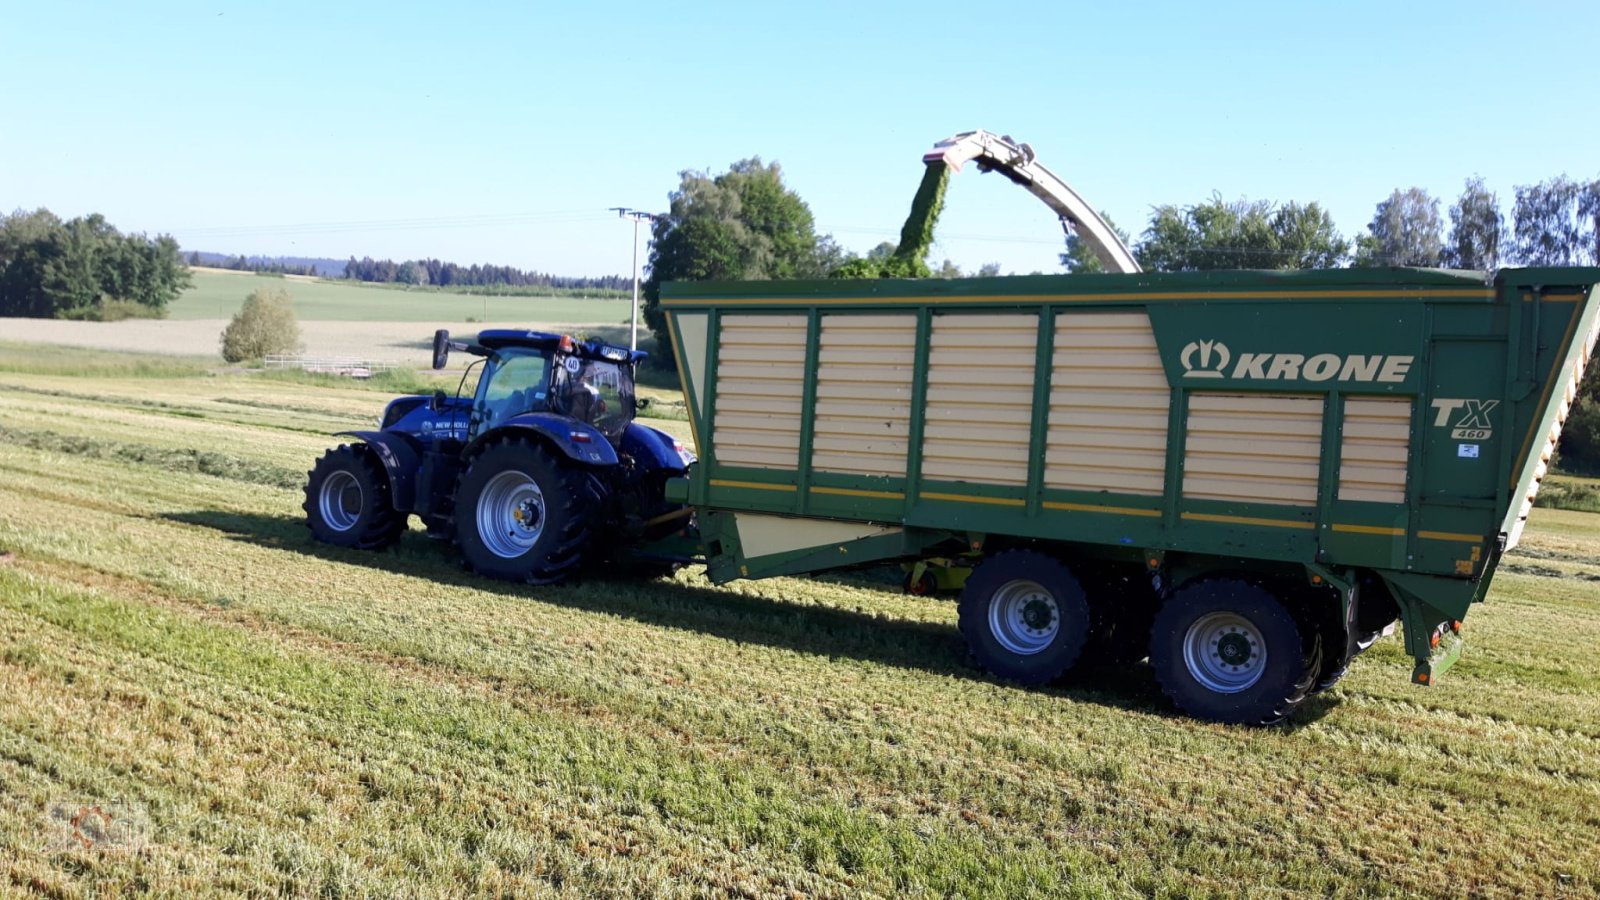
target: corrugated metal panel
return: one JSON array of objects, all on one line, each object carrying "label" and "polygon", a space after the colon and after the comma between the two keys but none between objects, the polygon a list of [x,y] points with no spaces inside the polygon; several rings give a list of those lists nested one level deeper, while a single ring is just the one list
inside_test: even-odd
[{"label": "corrugated metal panel", "polygon": [[1413,404],[1410,397],[1392,398],[1349,397],[1345,399],[1341,445],[1338,499],[1400,504],[1405,502]]},{"label": "corrugated metal panel", "polygon": [[921,475],[930,479],[1019,486],[1027,485],[1030,422],[1038,335],[1038,316],[1026,314],[953,314],[934,317],[930,338],[925,432],[923,438]]},{"label": "corrugated metal panel", "polygon": [[1183,486],[1184,498],[1315,506],[1317,495],[1324,397],[1316,396],[1261,394],[1249,395],[1196,392],[1189,394]]},{"label": "corrugated metal panel", "polygon": [[718,348],[713,445],[718,463],[769,468],[797,468],[808,317],[801,315],[726,315],[721,318]]},{"label": "corrugated metal panel", "polygon": [[825,472],[901,477],[905,475],[918,317],[913,313],[883,315],[824,315],[820,320],[815,417],[813,425],[812,469]]},{"label": "corrugated metal panel", "polygon": [[1045,487],[1158,496],[1163,492],[1170,389],[1148,317],[1144,312],[1064,314],[1056,318],[1045,476]]}]

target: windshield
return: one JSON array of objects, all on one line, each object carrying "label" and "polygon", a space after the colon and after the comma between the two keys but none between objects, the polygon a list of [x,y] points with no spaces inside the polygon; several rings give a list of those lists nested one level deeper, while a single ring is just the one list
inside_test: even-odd
[{"label": "windshield", "polygon": [[547,355],[542,351],[517,348],[499,352],[480,380],[480,390],[476,406],[477,418],[482,427],[492,427],[517,414],[548,407],[547,389]]},{"label": "windshield", "polygon": [[630,366],[602,360],[586,360],[568,356],[558,360],[553,369],[551,397],[552,408],[561,413],[593,425],[610,438],[617,439],[633,417],[635,410],[632,374]]}]

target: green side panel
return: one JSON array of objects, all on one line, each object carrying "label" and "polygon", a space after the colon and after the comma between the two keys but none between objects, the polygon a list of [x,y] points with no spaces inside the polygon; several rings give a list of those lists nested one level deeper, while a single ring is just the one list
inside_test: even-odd
[{"label": "green side panel", "polygon": [[[691,416],[701,456],[688,495],[713,531],[725,512],[749,512],[903,526],[913,539],[868,538],[858,547],[795,551],[781,560],[745,558],[734,535],[720,544],[727,560],[712,559],[714,578],[823,568],[927,551],[933,541],[988,535],[1300,565],[1378,570],[1407,601],[1412,619],[1459,619],[1486,588],[1501,541],[1517,522],[1518,506],[1538,478],[1542,444],[1558,423],[1565,385],[1577,372],[1600,321],[1593,295],[1600,269],[1505,270],[1491,284],[1480,275],[1423,270],[1347,270],[1310,272],[684,284],[663,286],[667,316],[704,315],[708,324],[705,370],[692,384]],[[1003,359],[1012,374],[993,394],[1031,402],[1029,424],[1016,430],[1030,447],[1026,475],[1009,484],[929,478],[921,471],[925,417],[933,388],[985,390],[984,384],[929,384],[930,324],[940,314],[983,312],[1038,315],[1040,341],[1023,360]],[[884,313],[916,312],[918,325],[904,470],[852,476],[812,470],[813,415],[817,394],[819,317],[838,312]],[[800,410],[800,446],[793,465],[776,468],[722,465],[712,444],[717,396],[718,318],[728,313],[807,317],[805,381],[773,404]],[[1053,487],[1047,455],[1053,429],[1088,404],[1115,411],[1124,379],[1139,378],[1148,398],[1152,371],[1170,390],[1161,494]],[[1158,369],[1111,360],[1091,374],[1073,370],[1071,384],[1050,384],[1064,353],[1046,345],[1059,318],[1093,311],[1148,316],[1150,341]],[[1299,409],[1293,434],[1250,403]],[[1374,406],[1386,409],[1382,440],[1370,436]],[[1015,387],[1020,366],[1032,372],[1031,386]],[[1115,469],[1115,444],[1095,465]],[[1210,415],[1207,427],[1190,436],[1190,420]],[[1071,390],[1099,399],[1061,403]],[[1219,470],[1209,452],[1244,471]],[[1143,458],[1162,453],[1158,431]],[[1216,411],[1241,397],[1241,411]]]}]

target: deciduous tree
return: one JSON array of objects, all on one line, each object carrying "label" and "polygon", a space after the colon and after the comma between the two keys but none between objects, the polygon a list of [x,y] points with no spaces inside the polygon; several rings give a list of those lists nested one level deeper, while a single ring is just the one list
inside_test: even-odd
[{"label": "deciduous tree", "polygon": [[1468,179],[1460,197],[1450,210],[1451,228],[1450,235],[1441,255],[1441,264],[1452,268],[1490,270],[1499,265],[1504,219],[1499,206],[1498,196],[1487,189],[1481,176]]},{"label": "deciduous tree", "polygon": [[220,336],[222,357],[229,363],[263,359],[267,355],[294,351],[299,344],[300,332],[292,306],[292,296],[282,288],[259,288],[248,295],[241,309],[232,319]]},{"label": "deciduous tree", "polygon": [[1225,202],[1216,194],[1209,202],[1187,207],[1166,205],[1155,208],[1135,254],[1142,267],[1154,271],[1195,271],[1217,269],[1329,268],[1342,264],[1350,247],[1335,227],[1330,215],[1314,202],[1303,205],[1292,202],[1279,207],[1266,200]]},{"label": "deciduous tree", "polygon": [[1520,264],[1541,266],[1590,265],[1600,261],[1600,180],[1580,183],[1562,175],[1534,185],[1517,187],[1513,213],[1516,255]]},{"label": "deciduous tree", "polygon": [[1390,197],[1378,204],[1367,233],[1358,237],[1356,243],[1355,266],[1404,266],[1431,267],[1439,265],[1443,244],[1439,201],[1420,188],[1414,187],[1404,191],[1395,188]]},{"label": "deciduous tree", "polygon": [[715,175],[693,170],[681,172],[679,188],[670,194],[670,212],[654,222],[647,280],[643,287],[646,320],[667,355],[672,351],[665,335],[665,318],[659,308],[660,284],[669,281],[765,280],[821,277],[844,256],[830,238],[817,238],[811,211],[804,201],[784,184],[780,165],[753,158],[733,163],[727,172]]}]

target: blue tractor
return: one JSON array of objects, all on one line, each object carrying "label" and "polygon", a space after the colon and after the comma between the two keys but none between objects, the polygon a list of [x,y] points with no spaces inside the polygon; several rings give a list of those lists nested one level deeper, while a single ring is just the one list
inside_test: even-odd
[{"label": "blue tractor", "polygon": [[534,331],[484,330],[474,342],[453,341],[443,329],[434,335],[433,366],[443,368],[452,349],[479,356],[468,368],[482,367],[474,396],[406,396],[389,402],[377,430],[340,433],[358,439],[328,451],[309,473],[304,504],[309,529],[317,539],[340,546],[379,550],[398,542],[410,515],[417,514],[433,536],[454,538],[467,565],[480,574],[499,579],[545,584],[567,580],[589,563],[623,564],[652,573],[670,571],[674,558],[642,555],[637,548],[684,530],[691,511],[665,499],[666,480],[683,476],[696,457],[672,436],[633,421],[646,402],[635,399],[634,369],[645,353],[594,341]]}]

